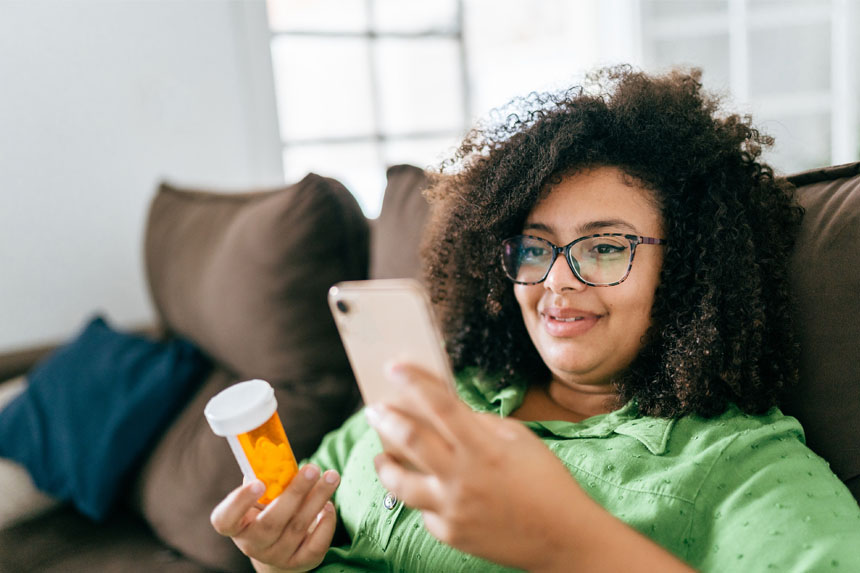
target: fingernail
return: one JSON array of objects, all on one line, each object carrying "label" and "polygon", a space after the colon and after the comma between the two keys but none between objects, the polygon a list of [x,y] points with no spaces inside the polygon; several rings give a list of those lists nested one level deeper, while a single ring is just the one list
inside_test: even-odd
[{"label": "fingernail", "polygon": [[368,422],[371,426],[376,427],[380,422],[381,418],[381,414],[378,409],[375,405],[365,407],[365,416]]},{"label": "fingernail", "polygon": [[302,469],[302,473],[305,478],[309,480],[313,480],[317,478],[319,474],[319,469],[315,466],[311,465],[307,465]]},{"label": "fingernail", "polygon": [[385,364],[384,370],[387,375],[387,377],[397,382],[401,382],[406,381],[406,377],[405,370],[402,364],[394,361],[390,361]]},{"label": "fingernail", "polygon": [[266,490],[265,484],[261,481],[257,480],[257,481],[253,482],[250,489],[253,495],[257,496],[261,496]]},{"label": "fingernail", "polygon": [[324,478],[327,483],[332,484],[336,483],[339,478],[338,473],[334,470],[329,470],[324,474]]},{"label": "fingernail", "polygon": [[387,463],[382,463],[376,466],[377,476],[380,482],[384,487],[389,488],[395,483],[394,478],[395,475],[392,469]]}]

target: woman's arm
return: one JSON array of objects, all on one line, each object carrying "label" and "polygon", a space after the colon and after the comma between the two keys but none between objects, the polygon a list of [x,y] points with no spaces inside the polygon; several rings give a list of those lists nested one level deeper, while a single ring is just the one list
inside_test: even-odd
[{"label": "woman's arm", "polygon": [[462,551],[508,566],[537,571],[690,571],[690,567],[607,512],[581,489],[565,467],[537,437],[519,422],[474,412],[443,388],[441,383],[417,369],[401,365],[391,371],[391,378],[403,391],[393,392],[392,403],[367,409],[367,418],[387,445],[387,451],[375,459],[380,482],[408,505],[421,510],[428,531],[440,540]]}]

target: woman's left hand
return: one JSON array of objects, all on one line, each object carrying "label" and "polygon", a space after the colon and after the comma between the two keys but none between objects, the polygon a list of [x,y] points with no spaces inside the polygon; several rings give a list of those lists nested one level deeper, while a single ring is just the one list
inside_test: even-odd
[{"label": "woman's left hand", "polygon": [[590,510],[594,503],[579,487],[565,467],[535,435],[519,422],[473,411],[446,388],[444,383],[416,367],[399,364],[389,370],[389,376],[399,388],[390,402],[368,408],[367,419],[380,435],[387,451],[374,459],[381,484],[409,506],[421,510],[427,529],[439,540],[465,552],[505,565],[533,570],[553,568],[557,559],[566,554],[573,533],[569,526],[579,507]]}]

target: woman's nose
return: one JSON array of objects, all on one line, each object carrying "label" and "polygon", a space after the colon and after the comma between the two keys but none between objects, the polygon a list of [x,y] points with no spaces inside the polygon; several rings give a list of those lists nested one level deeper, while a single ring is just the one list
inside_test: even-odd
[{"label": "woman's nose", "polygon": [[587,286],[574,275],[573,271],[564,255],[560,254],[554,262],[544,282],[545,287],[555,293],[559,293],[565,290],[582,290]]}]

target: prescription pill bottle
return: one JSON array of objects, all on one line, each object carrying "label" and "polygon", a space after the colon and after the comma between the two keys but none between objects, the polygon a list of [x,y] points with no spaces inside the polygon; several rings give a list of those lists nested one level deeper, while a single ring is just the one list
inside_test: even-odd
[{"label": "prescription pill bottle", "polygon": [[204,414],[211,428],[215,434],[226,438],[243,473],[249,480],[258,479],[266,485],[266,490],[259,502],[266,505],[282,492],[298,471],[297,463],[277,412],[277,403],[272,386],[264,380],[255,379],[230,386],[210,399],[204,410]]}]

